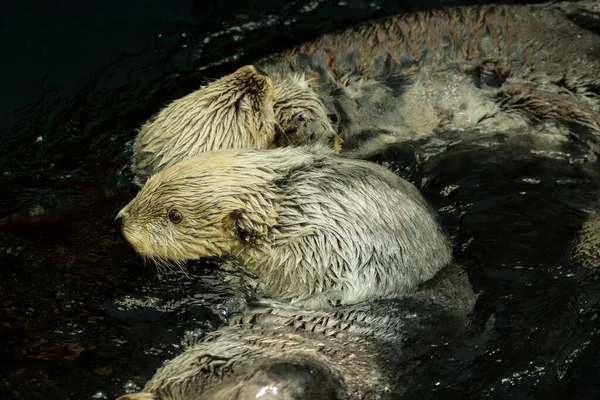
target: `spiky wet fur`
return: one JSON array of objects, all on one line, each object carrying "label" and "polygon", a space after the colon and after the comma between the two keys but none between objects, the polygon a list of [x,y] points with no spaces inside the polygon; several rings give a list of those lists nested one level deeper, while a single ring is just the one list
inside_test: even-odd
[{"label": "spiky wet fur", "polygon": [[[420,286],[414,295],[404,299],[376,301],[341,307],[330,311],[306,311],[273,301],[265,301],[245,314],[232,317],[228,326],[208,335],[205,339],[165,364],[144,387],[142,394],[124,396],[118,400],[137,400],[136,395],[158,400],[236,399],[276,398],[281,400],[314,399],[371,399],[400,398],[405,391],[403,373],[410,373],[414,360],[432,356],[428,352],[439,344],[463,337],[467,331],[467,319],[477,298],[464,271],[457,264],[451,264],[430,281]],[[273,392],[264,389],[277,389],[277,396],[269,397]]]},{"label": "spiky wet fur", "polygon": [[[521,6],[491,5],[452,8],[387,17],[329,34],[241,69],[235,73],[215,81],[168,106],[142,127],[134,146],[132,168],[136,175],[135,182],[141,184],[150,175],[188,155],[223,148],[263,148],[321,142],[337,146],[343,141],[342,150],[354,157],[364,158],[390,144],[446,132],[466,131],[463,141],[500,132],[513,135],[534,124],[553,151],[559,151],[564,141],[574,139],[591,149],[590,159],[595,159],[600,149],[600,35],[579,25],[567,3],[554,4]],[[264,92],[254,90],[255,82],[266,79],[265,74],[272,79],[274,101],[255,102],[265,108],[253,114],[236,110],[235,99],[260,97]],[[575,10],[593,7],[593,2],[580,2]]]},{"label": "spiky wet fur", "polygon": [[[225,256],[235,257],[248,269],[258,275],[266,296],[292,301],[306,308],[326,308],[337,303],[352,304],[371,298],[401,296],[428,279],[451,260],[450,247],[432,212],[416,188],[380,165],[336,156],[329,150],[319,146],[265,150],[222,150],[191,157],[151,177],[137,195],[118,215],[123,218],[123,233],[139,254],[150,258],[179,262],[200,257]],[[182,223],[172,224],[167,215],[174,208],[183,214]]]},{"label": "spiky wet fur", "polygon": [[289,145],[301,145],[315,143],[331,144],[338,136],[335,128],[327,115],[327,111],[316,92],[311,88],[309,80],[304,74],[286,74],[282,76],[274,76],[278,83],[275,87],[274,97],[278,100],[274,104],[274,112],[276,117],[278,134],[276,140],[276,144],[281,147]]},{"label": "spiky wet fur", "polygon": [[137,185],[142,185],[148,177],[188,156],[223,148],[268,148],[272,146],[275,138],[275,119],[273,111],[273,96],[274,90],[271,78],[258,73],[253,66],[245,66],[233,73],[171,103],[141,127],[133,145],[132,167]]},{"label": "spiky wet fur", "polygon": [[[276,146],[304,144],[319,141],[337,133],[344,141],[342,150],[363,158],[363,147],[371,148],[445,132],[465,130],[478,136],[501,132],[512,134],[533,124],[541,126],[540,134],[546,134],[558,148],[566,138],[578,140],[597,153],[600,149],[600,35],[582,26],[566,10],[568,3],[524,6],[492,5],[452,8],[387,17],[326,35],[256,63],[256,68],[273,79],[275,88],[274,109],[277,126]],[[593,7],[593,2],[583,2],[579,8]]]},{"label": "spiky wet fur", "polygon": [[580,230],[572,245],[570,255],[572,259],[578,262],[582,265],[594,271],[600,270],[600,193],[597,200],[588,206],[587,212],[590,213],[582,225]]}]

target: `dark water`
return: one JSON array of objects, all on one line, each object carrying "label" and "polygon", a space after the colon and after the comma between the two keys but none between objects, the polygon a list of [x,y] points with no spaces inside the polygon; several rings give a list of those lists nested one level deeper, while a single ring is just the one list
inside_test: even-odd
[{"label": "dark water", "polygon": [[481,295],[476,307],[475,318],[491,327],[491,337],[481,344],[476,341],[455,345],[422,364],[406,379],[412,388],[409,398],[441,398],[466,396],[470,398],[584,398],[579,392],[597,398],[599,385],[590,378],[590,368],[597,372],[598,330],[597,317],[599,280],[587,271],[569,262],[567,254],[570,244],[585,215],[581,212],[595,196],[597,167],[587,168],[557,159],[533,156],[529,151],[507,144],[488,149],[477,148],[469,145],[458,146],[425,162],[417,163],[406,149],[391,151],[378,158],[421,186],[428,200],[438,208],[444,226],[455,238],[455,247],[459,258],[467,267],[471,282]]},{"label": "dark water", "polygon": [[[0,343],[0,398],[86,399],[111,397],[142,385],[160,364],[223,323],[251,297],[251,290],[230,275],[215,272],[213,263],[191,265],[189,277],[178,275],[159,281],[152,266],[144,267],[114,229],[113,216],[136,193],[127,170],[128,148],[138,126],[165,103],[193,90],[207,79],[216,78],[253,59],[356,22],[393,13],[459,2],[315,1],[280,2],[263,0],[260,5],[230,2],[132,2],[127,5],[111,1],[85,6],[69,1],[52,4],[1,3],[2,38],[3,70],[0,177]],[[536,155],[507,142],[486,149],[468,144],[457,145],[438,156],[426,141],[392,149],[376,158],[417,184],[439,212],[444,228],[454,237],[455,249],[480,297],[473,321],[487,326],[489,333],[485,338],[433,349],[405,375],[410,398],[597,398],[600,394],[600,340],[597,321],[600,282],[586,270],[570,262],[566,253],[597,194],[600,168],[563,159]]]}]

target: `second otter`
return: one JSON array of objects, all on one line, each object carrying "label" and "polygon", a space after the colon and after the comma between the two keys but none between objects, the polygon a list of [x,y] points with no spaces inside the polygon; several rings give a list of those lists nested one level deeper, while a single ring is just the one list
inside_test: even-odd
[{"label": "second otter", "polygon": [[273,111],[273,96],[274,90],[271,78],[258,73],[254,67],[246,66],[208,86],[171,103],[143,125],[134,142],[132,161],[132,170],[135,175],[135,183],[141,186],[148,177],[161,170],[180,161],[187,156],[224,148],[242,148],[247,147],[263,149],[271,147],[275,134],[275,119]]},{"label": "second otter", "polygon": [[[600,153],[599,80],[600,71],[598,33],[585,27],[587,18],[577,16],[586,9],[595,16],[595,1],[536,5],[489,5],[451,8],[391,16],[349,27],[268,57],[214,82],[168,106],[143,128],[134,151],[133,170],[148,160],[162,169],[171,152],[193,155],[203,151],[234,147],[266,148],[240,136],[240,125],[254,134],[262,117],[266,125],[274,118],[276,135],[265,137],[273,147],[325,142],[338,135],[343,139],[343,151],[356,158],[364,158],[390,144],[450,132],[471,132],[471,138],[488,137],[499,132],[512,135],[532,126],[540,126],[539,135],[556,151],[562,151],[563,142],[575,139],[592,151],[591,158]],[[250,89],[259,81],[266,81],[272,90],[268,118],[236,111],[234,98],[259,99]],[[201,149],[188,145],[209,134],[215,140],[209,148]],[[189,129],[202,122],[207,130],[214,121],[213,133]],[[139,149],[161,147],[160,158]],[[232,128],[224,115],[235,118]],[[236,147],[230,144],[232,137],[238,137]],[[468,135],[460,135],[460,140],[469,139]]]},{"label": "second otter", "polygon": [[314,112],[312,104],[316,94],[309,89],[307,84],[294,86],[290,89],[295,97],[295,106],[280,102],[274,110],[274,95],[277,94],[271,78],[258,72],[254,66],[243,66],[233,73],[172,102],[143,125],[134,142],[131,168],[135,175],[134,182],[140,186],[153,174],[178,162],[186,157],[209,151],[231,148],[248,148],[265,149],[277,146],[293,144],[298,145],[315,142],[328,144],[339,150],[340,140],[333,128],[309,125],[301,132],[291,133],[285,119],[276,123],[275,112],[280,113],[287,110],[289,114],[288,119],[302,119],[302,115],[294,111],[304,104],[308,111]]},{"label": "second otter", "polygon": [[369,299],[400,296],[431,278],[452,259],[450,246],[428,205],[415,187],[380,165],[336,156],[330,150],[318,147],[264,150],[232,149],[211,152],[189,158],[152,176],[132,201],[119,212],[125,237],[141,255],[154,260],[181,262],[201,257],[228,256],[237,258],[244,266],[258,275],[266,296],[286,300],[308,309],[327,308],[338,303],[353,304]]}]

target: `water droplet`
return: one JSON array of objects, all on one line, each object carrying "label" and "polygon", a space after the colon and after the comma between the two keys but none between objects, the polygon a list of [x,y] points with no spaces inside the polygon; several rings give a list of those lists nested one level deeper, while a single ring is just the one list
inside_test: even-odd
[{"label": "water droplet", "polygon": [[141,388],[136,382],[132,380],[129,380],[124,383],[123,388],[126,393],[135,393],[140,391],[142,389]]}]

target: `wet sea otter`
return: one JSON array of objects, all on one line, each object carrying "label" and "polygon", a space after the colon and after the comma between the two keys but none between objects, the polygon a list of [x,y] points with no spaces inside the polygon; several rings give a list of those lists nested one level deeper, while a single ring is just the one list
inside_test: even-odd
[{"label": "wet sea otter", "polygon": [[225,77],[170,104],[142,126],[134,142],[133,148],[132,165],[136,183],[141,186],[148,177],[161,170],[180,161],[186,156],[224,148],[251,148],[264,149],[272,146],[275,134],[275,122],[273,110],[273,83],[271,78],[259,73],[251,66],[246,66]]},{"label": "wet sea otter", "polygon": [[446,346],[468,333],[467,319],[477,298],[473,292],[467,276],[458,265],[451,264],[430,281],[420,286],[416,293],[402,299],[366,302],[352,306],[344,306],[332,311],[306,311],[275,303],[267,304],[246,314],[233,317],[229,325],[207,336],[205,340],[189,348],[159,369],[141,392],[122,396],[119,400],[269,399],[291,400],[298,399],[394,399],[407,393],[405,375],[410,373],[419,358],[429,357],[432,349]]},{"label": "wet sea otter", "polygon": [[[172,102],[143,125],[135,139],[133,147],[132,168],[135,183],[141,186],[148,177],[163,169],[180,161],[185,157],[213,150],[232,148],[248,148],[265,149],[273,147],[277,144],[299,144],[317,142],[328,144],[336,150],[339,146],[336,132],[327,124],[322,127],[320,122],[306,126],[303,137],[298,133],[288,137],[282,129],[286,126],[286,120],[281,120],[276,124],[273,106],[274,90],[272,78],[260,73],[252,66],[245,66],[232,73],[190,94]],[[308,105],[315,95],[305,83],[293,89],[295,102],[308,97]],[[301,118],[301,114],[295,113],[291,105],[279,102],[277,108],[279,115],[288,115],[289,120]],[[313,110],[309,107],[306,111],[318,114],[319,110]],[[321,114],[319,121],[326,121],[326,116]],[[319,132],[321,136],[317,137],[312,132]]]},{"label": "wet sea otter", "polygon": [[263,150],[240,149],[215,151],[188,158],[152,176],[134,199],[119,212],[124,236],[142,256],[155,260],[180,262],[201,257],[234,257],[258,276],[266,296],[286,300],[308,309],[321,309],[337,304],[353,304],[367,299],[393,297],[407,293],[419,284],[431,278],[451,260],[451,251],[447,240],[425,200],[414,186],[378,164],[336,156],[331,150],[318,146]]},{"label": "wet sea otter", "polygon": [[594,203],[590,206],[590,210],[592,213],[583,224],[574,241],[570,256],[582,265],[595,271],[600,270],[600,200]]},{"label": "wet sea otter", "polygon": [[[596,151],[600,129],[600,36],[579,26],[555,5],[521,6],[486,5],[472,7],[452,8],[388,17],[327,35],[257,63],[257,69],[272,77],[276,90],[280,85],[289,86],[290,77],[297,76],[307,80],[320,101],[310,107],[322,109],[318,114],[303,116],[303,120],[320,119],[322,114],[327,113],[335,129],[343,137],[346,150],[356,149],[367,140],[389,141],[413,139],[436,133],[476,128],[482,133],[489,131],[514,131],[531,123],[541,121],[554,133],[567,137],[575,132],[579,139],[591,143]],[[282,98],[275,97],[275,108],[280,101],[295,103],[288,95]]]},{"label": "wet sea otter", "polygon": [[[387,17],[330,34],[255,63],[255,73],[237,73],[211,83],[163,110],[154,122],[147,124],[146,144],[155,139],[158,144],[163,135],[180,138],[165,143],[168,149],[191,140],[197,131],[181,128],[192,118],[197,127],[203,119],[220,134],[214,134],[212,149],[230,147],[231,138],[239,135],[240,122],[255,135],[258,113],[253,118],[239,117],[233,128],[222,128],[229,123],[218,114],[235,115],[229,102],[212,105],[220,95],[227,98],[241,94],[256,81],[255,75],[274,86],[274,116],[278,133],[265,136],[276,146],[328,141],[336,132],[344,141],[342,150],[352,152],[359,158],[389,142],[410,140],[437,133],[469,131],[471,136],[482,136],[490,132],[516,132],[533,124],[540,125],[540,132],[559,149],[564,141],[574,137],[597,151],[600,128],[600,35],[583,27],[591,17],[577,19],[577,11],[597,7],[593,2],[579,2],[572,6],[568,3],[520,6],[494,5],[452,8]],[[169,117],[170,124],[159,123],[174,105],[181,111]],[[146,156],[140,152],[134,159],[134,169]],[[185,148],[190,156],[203,149],[190,147]],[[249,141],[246,147],[262,147]]]}]

